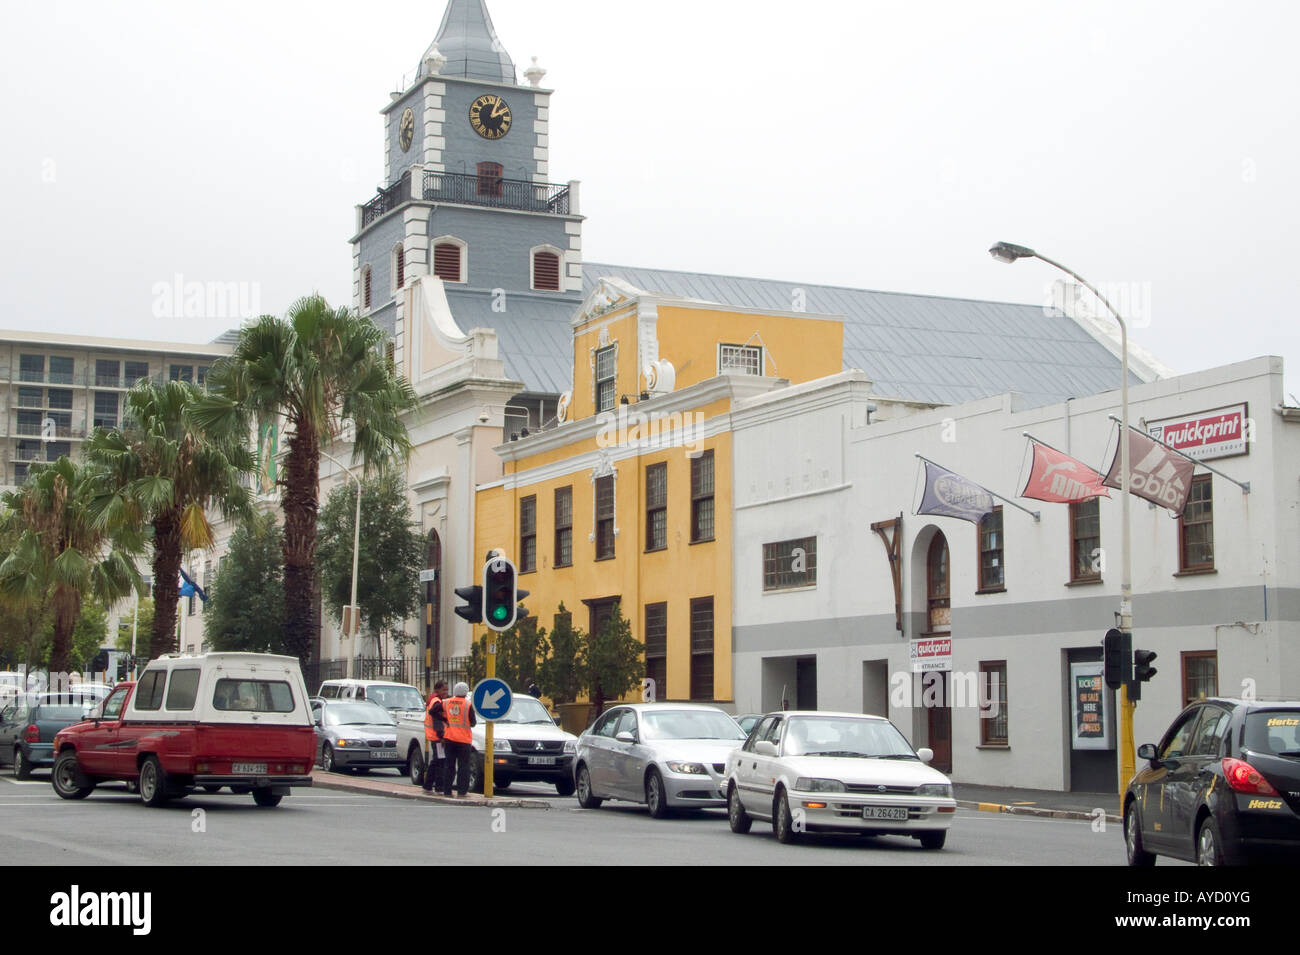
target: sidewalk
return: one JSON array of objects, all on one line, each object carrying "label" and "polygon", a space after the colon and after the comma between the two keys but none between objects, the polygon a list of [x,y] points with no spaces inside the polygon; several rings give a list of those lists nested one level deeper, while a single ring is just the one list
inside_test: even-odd
[{"label": "sidewalk", "polygon": [[1117,793],[1082,793],[994,787],[954,783],[954,795],[960,807],[982,811],[1009,813],[1057,818],[1090,820],[1095,818],[1096,810],[1103,809],[1106,813],[1106,821],[1114,823],[1123,823],[1119,813],[1119,797]]},{"label": "sidewalk", "polygon": [[[1105,809],[1107,822],[1118,823],[1123,822],[1118,813],[1118,795],[1114,793],[1074,793],[1025,789],[993,787],[954,783],[954,795],[960,807],[973,810],[1066,819],[1093,820],[1097,809]],[[471,792],[464,799],[427,794],[406,778],[388,774],[359,776],[341,773],[327,773],[317,768],[312,773],[313,787],[419,800],[446,805],[549,809],[551,805],[547,799],[511,796],[508,792],[496,795],[490,800]]]}]

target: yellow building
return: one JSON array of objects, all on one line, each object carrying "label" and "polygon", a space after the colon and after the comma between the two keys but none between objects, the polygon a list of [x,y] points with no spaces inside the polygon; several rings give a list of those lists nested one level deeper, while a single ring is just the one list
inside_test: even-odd
[{"label": "yellow building", "polygon": [[573,389],[561,398],[558,424],[537,433],[524,433],[495,449],[504,462],[504,477],[478,488],[475,509],[475,553],[500,547],[518,564],[530,611],[549,629],[562,601],[575,626],[594,632],[619,603],[637,638],[646,644],[646,667],[657,700],[732,700],[732,455],[730,413],[736,401],[843,370],[841,319],[798,312],[771,312],[648,293],[613,278],[599,281],[573,320]]}]

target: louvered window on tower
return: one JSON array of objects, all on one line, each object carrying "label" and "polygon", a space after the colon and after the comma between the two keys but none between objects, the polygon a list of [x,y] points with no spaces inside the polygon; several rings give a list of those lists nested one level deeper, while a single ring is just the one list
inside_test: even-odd
[{"label": "louvered window on tower", "polygon": [[560,287],[560,263],[559,256],[550,252],[537,252],[534,256],[533,266],[534,282],[534,288],[538,290],[549,290],[558,291]]},{"label": "louvered window on tower", "polygon": [[404,249],[402,244],[398,244],[395,250],[395,266],[396,290],[399,291],[404,288],[405,282],[404,259]]},{"label": "louvered window on tower", "polygon": [[448,243],[443,243],[435,246],[434,257],[434,274],[445,281],[461,282],[461,250],[459,246]]}]

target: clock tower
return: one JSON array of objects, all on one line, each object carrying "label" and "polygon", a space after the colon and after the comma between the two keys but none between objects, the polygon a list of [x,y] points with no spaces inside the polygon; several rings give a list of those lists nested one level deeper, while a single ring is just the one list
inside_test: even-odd
[{"label": "clock tower", "polygon": [[565,320],[580,303],[582,283],[578,181],[552,182],[548,158],[550,91],[540,85],[545,72],[533,62],[519,81],[513,61],[497,36],[484,0],[449,0],[435,38],[381,112],[384,117],[385,178],[374,197],[357,207],[353,251],[354,306],[393,334],[399,354],[406,343],[403,289],[425,274],[441,277],[452,315],[461,329],[497,329],[508,372],[538,396],[559,393],[551,374],[533,376],[521,352],[512,362],[511,334],[521,322]]}]

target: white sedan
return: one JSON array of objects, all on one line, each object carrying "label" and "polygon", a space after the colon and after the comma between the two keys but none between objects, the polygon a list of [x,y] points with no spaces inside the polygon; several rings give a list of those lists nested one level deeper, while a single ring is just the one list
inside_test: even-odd
[{"label": "white sedan", "polygon": [[888,719],[860,714],[820,712],[780,712],[765,715],[742,747],[727,758],[725,780],[730,826],[735,833],[747,833],[754,818],[770,822],[779,841],[792,843],[805,831],[853,831],[872,834],[898,834],[916,837],[926,849],[942,849],[956,808],[949,778],[926,764],[933,758],[930,749],[915,750]]}]

